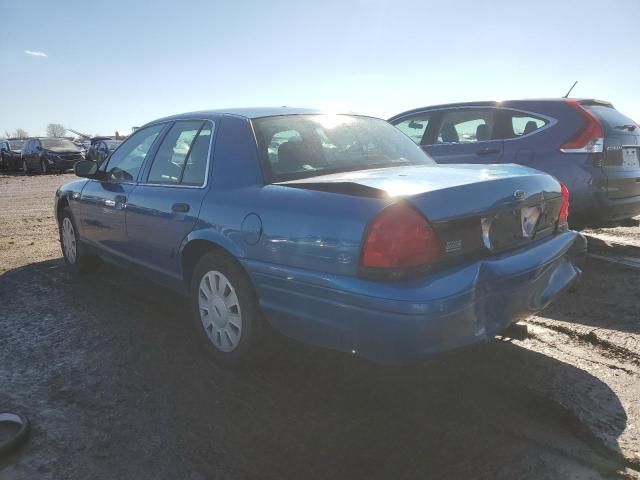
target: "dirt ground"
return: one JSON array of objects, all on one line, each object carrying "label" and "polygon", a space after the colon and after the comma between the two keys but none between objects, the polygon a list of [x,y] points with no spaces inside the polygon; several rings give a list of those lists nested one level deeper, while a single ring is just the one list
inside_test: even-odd
[{"label": "dirt ground", "polygon": [[[34,426],[30,440],[21,451],[0,460],[0,479],[421,479],[425,478],[556,479],[640,478],[640,270],[594,258],[589,259],[580,287],[540,314],[526,320],[532,335],[525,341],[501,340],[408,369],[383,368],[354,357],[284,342],[276,359],[254,372],[236,373],[222,370],[201,357],[188,324],[186,300],[110,265],[91,275],[74,279],[67,271],[61,258],[53,212],[53,193],[57,186],[73,179],[73,175],[0,176],[0,410],[19,411],[29,416]],[[598,251],[604,256],[640,237],[640,226],[585,232],[601,240]]]}]

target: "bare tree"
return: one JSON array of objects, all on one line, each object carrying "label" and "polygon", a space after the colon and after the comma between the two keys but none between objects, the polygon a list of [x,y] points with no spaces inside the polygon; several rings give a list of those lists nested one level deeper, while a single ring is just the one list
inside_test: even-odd
[{"label": "bare tree", "polygon": [[66,131],[65,127],[63,125],[54,123],[50,123],[49,125],[48,123],[46,130],[47,136],[52,137],[62,137],[65,135]]},{"label": "bare tree", "polygon": [[24,139],[29,137],[29,135],[27,131],[23,129],[19,128],[13,132],[5,131],[4,135],[6,139],[7,138],[15,138]]}]

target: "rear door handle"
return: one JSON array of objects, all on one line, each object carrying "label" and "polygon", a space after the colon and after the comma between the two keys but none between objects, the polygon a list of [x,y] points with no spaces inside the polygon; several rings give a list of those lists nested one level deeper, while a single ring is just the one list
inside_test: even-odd
[{"label": "rear door handle", "polygon": [[184,203],[176,203],[172,205],[172,211],[178,213],[186,213],[189,211],[190,207],[188,204]]},{"label": "rear door handle", "polygon": [[483,156],[484,155],[496,154],[500,152],[500,150],[495,148],[484,148],[482,149],[477,151],[476,154],[479,155]]}]

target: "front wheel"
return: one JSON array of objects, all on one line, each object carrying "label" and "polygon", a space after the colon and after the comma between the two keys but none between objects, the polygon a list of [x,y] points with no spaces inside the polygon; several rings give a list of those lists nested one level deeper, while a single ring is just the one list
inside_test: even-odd
[{"label": "front wheel", "polygon": [[98,259],[87,252],[85,247],[81,244],[73,217],[68,207],[63,209],[60,219],[59,230],[61,246],[64,260],[73,273],[85,273],[94,270],[98,265]]},{"label": "front wheel", "polygon": [[217,363],[230,368],[240,368],[254,366],[265,357],[272,340],[272,333],[259,308],[257,297],[249,278],[240,265],[228,254],[221,252],[211,252],[201,258],[194,271],[191,287],[191,297],[195,326],[204,349]]}]

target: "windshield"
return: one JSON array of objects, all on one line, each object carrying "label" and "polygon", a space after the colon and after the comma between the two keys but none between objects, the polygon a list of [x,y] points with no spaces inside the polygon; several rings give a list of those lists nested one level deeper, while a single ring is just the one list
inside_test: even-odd
[{"label": "windshield", "polygon": [[9,145],[11,150],[21,150],[24,144],[24,141],[22,140],[12,140],[14,141],[9,141]]},{"label": "windshield", "polygon": [[65,150],[69,150],[78,151],[78,147],[74,143],[67,139],[61,138],[49,138],[45,139],[40,139],[43,148],[46,149]]},{"label": "windshield", "polygon": [[406,136],[385,121],[376,118],[344,115],[288,115],[255,119],[253,122],[261,157],[266,168],[268,181],[274,182],[305,178],[334,173],[357,170],[389,167],[401,165],[435,165],[435,162]]}]

